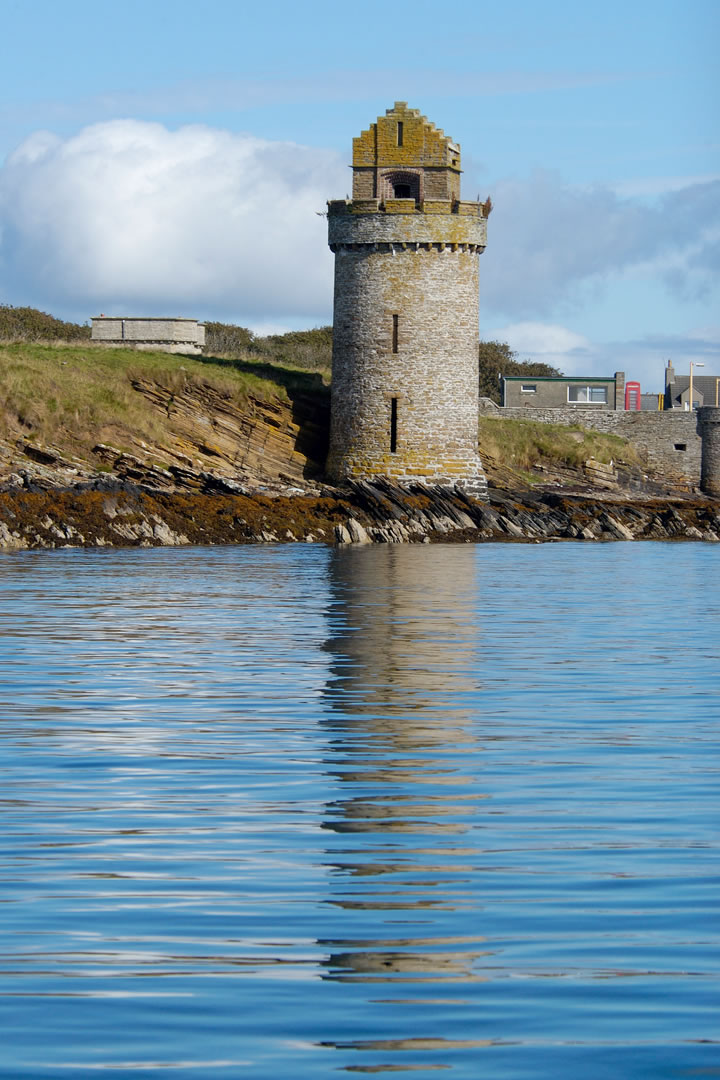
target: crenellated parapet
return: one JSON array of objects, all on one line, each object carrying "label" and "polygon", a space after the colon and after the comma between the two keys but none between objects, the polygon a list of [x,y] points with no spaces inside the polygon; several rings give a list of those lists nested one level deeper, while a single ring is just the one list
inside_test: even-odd
[{"label": "crenellated parapet", "polygon": [[441,251],[462,249],[478,255],[484,251],[487,238],[487,217],[484,203],[455,200],[430,200],[417,204],[411,199],[392,199],[381,203],[379,199],[366,200],[334,200],[328,203],[329,244],[332,251],[359,245],[403,245],[412,251]]},{"label": "crenellated parapet", "polygon": [[376,198],[366,199],[338,199],[328,201],[329,214],[333,216],[351,214],[374,214],[378,213],[397,214],[455,214],[477,218],[488,218],[491,208],[490,199],[485,202],[454,199],[428,199],[418,202],[411,198],[388,198],[384,200]]}]

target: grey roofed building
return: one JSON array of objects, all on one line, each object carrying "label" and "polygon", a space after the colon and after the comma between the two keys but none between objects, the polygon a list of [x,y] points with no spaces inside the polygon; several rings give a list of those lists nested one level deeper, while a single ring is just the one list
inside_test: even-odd
[{"label": "grey roofed building", "polygon": [[625,372],[616,372],[613,376],[597,377],[535,376],[531,375],[515,376],[503,376],[503,407],[534,409],[579,407],[588,409],[625,410]]},{"label": "grey roofed building", "polygon": [[[689,409],[690,374],[676,374],[669,360],[665,373],[664,409]],[[715,406],[720,395],[720,375],[700,374],[696,368],[693,372],[693,408],[704,406]]]}]

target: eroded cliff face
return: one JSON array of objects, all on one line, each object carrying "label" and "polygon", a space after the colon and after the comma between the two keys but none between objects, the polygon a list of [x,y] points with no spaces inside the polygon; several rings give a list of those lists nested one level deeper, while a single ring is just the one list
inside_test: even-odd
[{"label": "eroded cliff face", "polygon": [[291,400],[250,398],[241,404],[211,385],[188,384],[179,391],[150,380],[137,378],[131,384],[164,417],[162,436],[155,444],[134,437],[131,450],[119,448],[106,441],[94,444],[91,449],[70,451],[64,446],[39,444],[16,433],[16,437],[5,438],[0,446],[0,487],[31,490],[62,488],[79,483],[93,483],[105,476],[166,491],[198,491],[228,484],[227,490],[257,490],[265,487],[304,487],[321,476],[327,450],[328,402],[322,394],[296,394]]},{"label": "eroded cliff face", "polygon": [[326,486],[322,478],[328,431],[327,396],[297,393],[291,401],[250,399],[241,406],[213,386],[192,384],[174,391],[153,380],[137,378],[133,385],[167,421],[156,443],[135,439],[131,452],[103,441],[85,452],[28,440],[17,429],[0,442],[0,547],[7,549],[280,542],[364,543],[369,542],[439,542],[669,539],[720,540],[720,505],[662,477],[590,462],[582,470],[540,470],[532,485],[501,463],[486,459],[491,501],[484,504],[444,488],[395,486],[386,481],[349,483],[342,489]]}]

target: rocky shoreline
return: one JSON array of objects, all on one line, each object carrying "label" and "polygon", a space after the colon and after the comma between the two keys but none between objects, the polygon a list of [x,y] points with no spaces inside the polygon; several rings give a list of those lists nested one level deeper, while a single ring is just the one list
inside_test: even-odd
[{"label": "rocky shoreline", "polygon": [[458,491],[417,486],[402,489],[383,480],[351,483],[346,489],[319,487],[301,491],[297,487],[247,491],[238,483],[209,476],[202,490],[165,490],[126,479],[102,479],[63,488],[7,483],[0,492],[0,550],[169,546],[207,544],[318,542],[328,544],[463,542],[529,542],[651,540],[720,541],[720,502],[694,494],[656,497],[630,497],[618,493],[574,494],[562,491],[512,491],[491,489],[488,503],[475,501]]},{"label": "rocky shoreline", "polygon": [[[693,491],[695,480],[625,451],[620,439],[609,460],[606,447],[595,456],[595,443],[581,429],[570,432],[574,453],[550,451],[523,469],[503,442],[502,426],[480,446],[490,499],[480,502],[448,488],[394,485],[382,479],[333,488],[324,484],[323,467],[327,455],[328,395],[319,376],[272,369],[283,385],[261,380],[268,373],[246,363],[247,372],[186,359],[180,367],[166,368],[167,357],[98,353],[92,366],[70,346],[37,352],[17,346],[7,362],[34,380],[45,378],[44,393],[62,395],[87,375],[103,373],[118,401],[114,410],[90,396],[77,416],[68,407],[52,423],[20,399],[6,412],[4,432],[0,433],[0,550],[205,544],[312,542],[329,544],[515,541],[720,540],[720,502]],[[248,378],[254,390],[243,389],[236,380]]]}]

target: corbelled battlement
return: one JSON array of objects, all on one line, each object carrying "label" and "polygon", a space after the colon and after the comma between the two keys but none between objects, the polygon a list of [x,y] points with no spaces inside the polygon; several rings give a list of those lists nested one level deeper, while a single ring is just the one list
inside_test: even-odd
[{"label": "corbelled battlement", "polygon": [[328,214],[332,216],[352,214],[373,214],[377,213],[408,214],[456,214],[487,219],[492,208],[489,198],[486,202],[472,201],[462,201],[458,199],[427,199],[417,203],[412,197],[407,198],[388,198],[384,200],[377,198],[328,200]]},{"label": "corbelled battlement", "polygon": [[366,200],[358,206],[357,200],[334,200],[328,204],[329,245],[334,252],[345,247],[391,245],[398,249],[423,250],[469,250],[480,254],[486,246],[487,220],[482,203],[439,200],[422,203],[417,209],[412,200],[392,200],[398,205],[383,211],[379,209],[379,200]]}]

